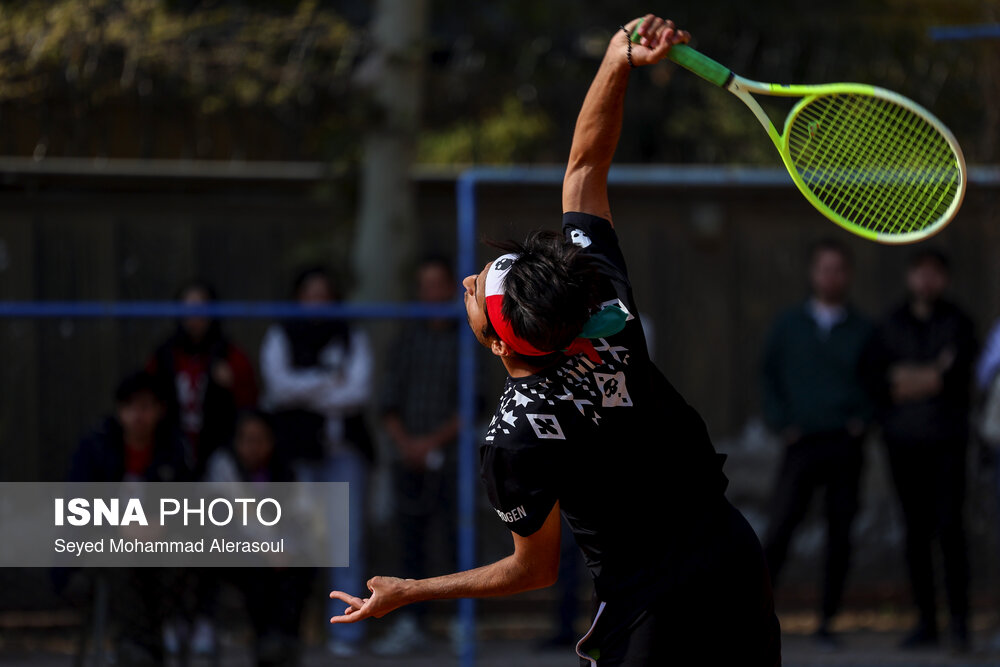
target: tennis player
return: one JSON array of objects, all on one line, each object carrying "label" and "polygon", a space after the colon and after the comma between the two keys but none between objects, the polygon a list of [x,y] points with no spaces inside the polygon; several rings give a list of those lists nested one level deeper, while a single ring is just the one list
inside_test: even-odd
[{"label": "tennis player", "polygon": [[690,39],[670,22],[648,14],[641,24],[639,42],[632,45],[627,35],[640,21],[634,19],[614,36],[580,111],[563,188],[563,234],[537,231],[522,244],[510,244],[478,274],[464,279],[468,321],[480,342],[497,356],[510,375],[481,449],[481,474],[494,508],[513,533],[514,554],[474,570],[426,579],[371,578],[367,599],[336,590],[330,595],[350,605],[333,624],[380,616],[404,605],[430,599],[506,595],[551,585],[557,577],[560,545],[560,511],[566,518],[595,580],[595,620],[576,648],[582,665],[780,665],[779,627],[773,609],[769,578],[758,539],[745,519],[724,497],[727,481],[702,420],[650,361],[625,263],[612,222],[607,193],[607,175],[621,130],[624,96],[631,68],[659,63],[673,45]]}]

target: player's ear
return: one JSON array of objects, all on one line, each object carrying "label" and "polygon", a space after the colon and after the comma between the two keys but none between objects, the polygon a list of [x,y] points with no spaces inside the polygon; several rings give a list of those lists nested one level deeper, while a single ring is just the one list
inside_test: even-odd
[{"label": "player's ear", "polygon": [[491,339],[491,350],[494,355],[503,358],[512,356],[514,352],[504,341],[497,337]]}]

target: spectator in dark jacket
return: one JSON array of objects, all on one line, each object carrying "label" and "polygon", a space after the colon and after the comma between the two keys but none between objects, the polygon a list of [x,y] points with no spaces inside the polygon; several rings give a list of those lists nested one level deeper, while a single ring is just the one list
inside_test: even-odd
[{"label": "spectator in dark jacket", "polygon": [[[188,317],[180,320],[175,331],[154,353],[147,365],[147,370],[173,390],[169,395],[168,416],[178,427],[185,441],[189,457],[198,478],[203,474],[206,462],[214,449],[231,441],[236,411],[255,406],[257,399],[257,386],[253,369],[247,355],[224,335],[218,320],[202,317]],[[178,301],[190,305],[203,305],[217,300],[216,292],[208,283],[194,280],[181,288],[177,296]]]},{"label": "spectator in dark jacket", "polygon": [[[76,482],[114,482],[125,481],[168,482],[191,481],[191,471],[186,465],[183,447],[175,431],[165,418],[167,408],[164,388],[153,376],[141,371],[127,377],[119,384],[115,394],[115,415],[108,418],[94,431],[83,438],[73,455],[68,480]],[[175,569],[135,567],[104,571],[110,585],[110,615],[117,629],[115,636],[117,662],[122,665],[163,665],[164,653],[162,630],[165,619],[178,608],[176,596],[180,573]]]},{"label": "spectator in dark jacket", "polygon": [[192,474],[186,463],[183,448],[175,431],[165,418],[167,408],[163,385],[148,373],[140,372],[131,375],[122,380],[115,393],[116,413],[106,418],[99,427],[82,438],[73,456],[68,477],[69,481],[88,482],[116,482],[126,480],[149,481],[188,481]]},{"label": "spectator in dark jacket", "polygon": [[771,332],[764,355],[763,380],[764,413],[769,426],[780,435],[785,448],[773,495],[770,525],[765,542],[765,552],[773,579],[778,579],[795,529],[805,516],[814,492],[823,489],[828,530],[820,626],[816,633],[817,640],[829,646],[836,644],[828,626],[840,605],[849,567],[851,525],[858,508],[859,481],[862,467],[862,443],[871,414],[871,404],[860,375],[860,360],[871,333],[869,321],[847,302],[852,268],[848,249],[836,241],[822,241],[812,249],[810,268],[811,297],[780,315]]},{"label": "spectator in dark jacket", "polygon": [[969,572],[962,509],[965,487],[965,474],[972,368],[976,351],[973,322],[955,305],[944,298],[950,274],[947,258],[935,250],[923,250],[912,257],[906,274],[907,300],[889,313],[880,326],[872,350],[871,369],[880,407],[880,419],[906,527],[906,560],[920,621],[903,643],[909,647],[933,645],[938,639],[932,558],[932,545],[935,535],[941,541],[953,639],[958,650],[968,648],[968,596]]}]

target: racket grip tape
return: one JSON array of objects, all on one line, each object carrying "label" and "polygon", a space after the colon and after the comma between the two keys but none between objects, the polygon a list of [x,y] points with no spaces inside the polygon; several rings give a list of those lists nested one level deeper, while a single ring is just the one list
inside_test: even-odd
[{"label": "racket grip tape", "polygon": [[725,66],[684,44],[678,44],[671,47],[667,55],[670,60],[708,81],[718,86],[723,87],[727,85],[733,75],[732,71]]},{"label": "racket grip tape", "polygon": [[[733,75],[732,71],[725,66],[684,44],[678,44],[671,47],[667,54],[669,59],[717,86],[724,87],[729,81]],[[642,23],[641,19],[633,31],[631,37],[632,43],[637,43],[641,39],[638,30]]]}]

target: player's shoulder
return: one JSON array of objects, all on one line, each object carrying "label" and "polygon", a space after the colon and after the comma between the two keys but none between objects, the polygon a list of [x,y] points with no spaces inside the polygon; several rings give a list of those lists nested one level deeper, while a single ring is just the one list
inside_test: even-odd
[{"label": "player's shoulder", "polygon": [[563,214],[562,221],[562,227],[567,240],[584,249],[590,248],[596,240],[600,246],[610,243],[617,244],[617,236],[611,222],[604,218],[587,213],[575,211],[568,211]]},{"label": "player's shoulder", "polygon": [[509,379],[488,428],[484,444],[511,449],[526,447],[547,441],[567,440],[567,424],[573,417],[565,400],[560,400],[558,383],[549,377],[536,378],[529,382],[521,382]]}]

